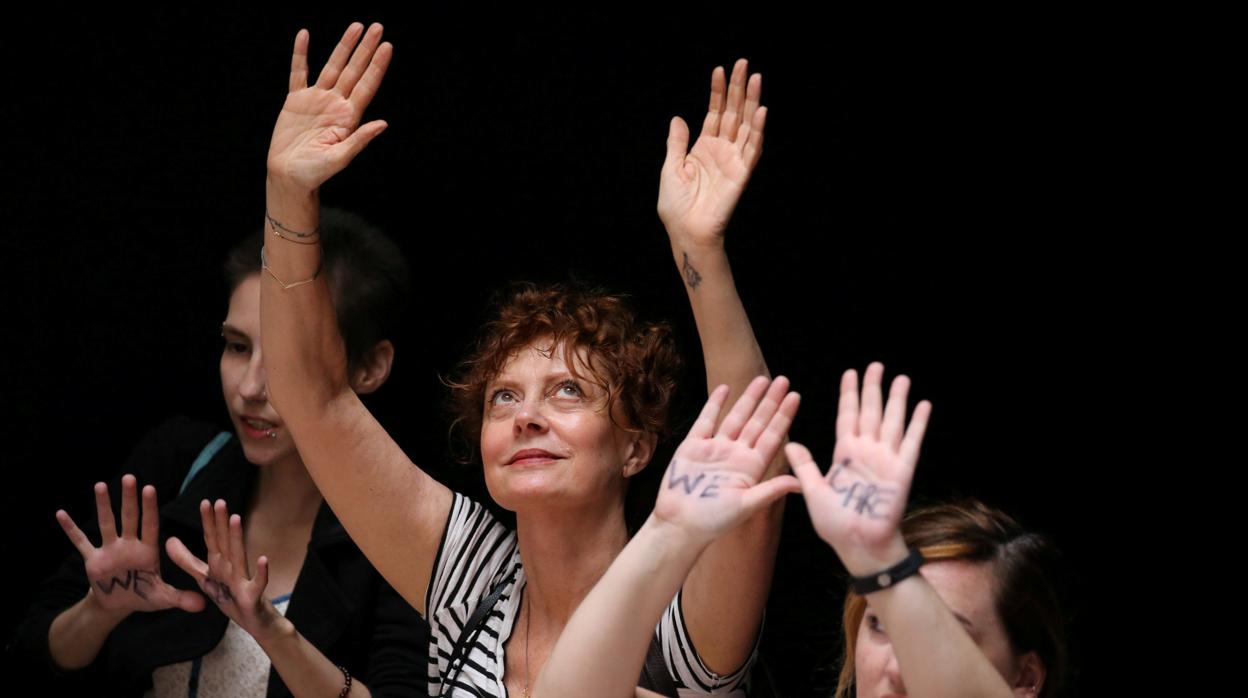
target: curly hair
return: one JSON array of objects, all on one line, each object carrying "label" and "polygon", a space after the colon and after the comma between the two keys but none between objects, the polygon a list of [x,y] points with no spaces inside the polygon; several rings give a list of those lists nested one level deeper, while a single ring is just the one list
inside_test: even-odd
[{"label": "curly hair", "polygon": [[[994,606],[1001,619],[1012,649],[1017,654],[1034,651],[1045,667],[1045,680],[1039,698],[1061,695],[1068,673],[1065,619],[1054,583],[1057,551],[1049,539],[1026,530],[1007,514],[972,498],[959,501],[922,507],[910,512],[902,522],[902,534],[908,546],[920,549],[926,561],[958,560],[992,563],[995,595]],[[835,697],[851,696],[855,679],[854,662],[859,627],[867,606],[866,599],[850,590],[845,600],[843,618],[845,641],[843,661]]]},{"label": "curly hair", "polygon": [[[667,417],[681,364],[670,327],[664,323],[641,322],[622,296],[609,294],[597,288],[563,284],[541,285],[525,283],[513,286],[496,298],[494,319],[484,324],[471,354],[459,366],[455,376],[445,381],[451,390],[452,435],[458,432],[469,445],[469,452],[460,457],[465,463],[473,458],[480,437],[487,386],[521,350],[540,341],[542,352],[566,348],[573,357],[578,349],[586,351],[587,359],[569,362],[568,368],[574,377],[598,385],[607,394],[606,409],[613,422],[626,430],[653,434],[661,438],[669,436]],[[616,421],[617,409],[624,423]]]}]

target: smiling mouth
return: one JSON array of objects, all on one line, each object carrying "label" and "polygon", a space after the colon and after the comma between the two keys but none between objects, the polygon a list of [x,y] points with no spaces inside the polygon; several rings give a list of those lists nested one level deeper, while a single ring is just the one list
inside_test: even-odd
[{"label": "smiling mouth", "polygon": [[250,417],[240,417],[240,422],[246,432],[251,436],[255,438],[270,438],[275,435],[275,431],[279,425],[269,421]]},{"label": "smiling mouth", "polygon": [[550,463],[561,458],[561,457],[542,450],[531,449],[524,450],[514,455],[507,465],[512,466],[517,466],[532,465]]}]

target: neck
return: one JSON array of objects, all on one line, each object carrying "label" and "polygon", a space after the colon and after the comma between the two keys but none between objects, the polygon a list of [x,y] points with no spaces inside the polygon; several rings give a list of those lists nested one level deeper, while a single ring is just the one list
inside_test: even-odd
[{"label": "neck", "polygon": [[302,460],[296,457],[285,461],[259,466],[256,488],[248,513],[250,518],[262,517],[268,524],[280,526],[307,526],[314,521],[323,499],[321,494],[308,474]]},{"label": "neck", "polygon": [[529,597],[530,612],[544,621],[543,626],[562,628],[580,603],[601,577],[628,541],[622,497],[612,504],[572,510],[539,511],[532,513],[517,513],[517,536],[526,578],[525,596]]}]

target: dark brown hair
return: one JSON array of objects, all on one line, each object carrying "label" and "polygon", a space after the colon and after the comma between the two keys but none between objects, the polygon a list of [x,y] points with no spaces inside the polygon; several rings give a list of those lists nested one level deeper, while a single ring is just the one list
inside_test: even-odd
[{"label": "dark brown hair", "polygon": [[[1055,583],[1057,552],[1055,546],[1044,536],[1026,531],[1010,515],[972,499],[918,508],[908,514],[902,522],[902,533],[908,546],[920,549],[927,561],[956,560],[991,563],[994,576],[995,609],[1002,622],[1012,649],[1016,655],[1034,651],[1045,667],[1045,681],[1038,698],[1061,695],[1067,671],[1066,625]],[[845,652],[836,692],[838,698],[850,696],[854,681],[854,661],[858,630],[867,605],[865,598],[850,590],[844,605]]]}]

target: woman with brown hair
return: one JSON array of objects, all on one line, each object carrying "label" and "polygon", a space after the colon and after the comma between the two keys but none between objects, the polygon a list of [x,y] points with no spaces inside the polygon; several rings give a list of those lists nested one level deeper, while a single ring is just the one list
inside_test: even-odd
[{"label": "woman with brown hair", "polygon": [[[677,357],[665,327],[638,321],[618,298],[594,292],[529,287],[502,304],[497,320],[488,324],[456,387],[468,428],[478,436],[486,484],[493,499],[517,515],[513,532],[473,501],[443,486],[410,461],[348,388],[332,300],[319,272],[318,190],[387,126],[380,120],[361,124],[362,113],[377,92],[393,52],[378,26],[351,25],[314,83],[308,85],[307,32],[296,36],[289,89],[268,153],[265,280],[262,312],[270,389],[317,484],[352,536],[386,578],[430,622],[429,693],[479,696],[528,695],[567,619],[628,541],[623,502],[629,479],[648,465],[665,421]],[[739,60],[729,80],[720,68],[713,74],[711,104],[699,138],[690,152],[685,122],[672,120],[658,206],[686,280],[706,357],[709,385],[728,384],[742,399],[741,421],[724,420],[733,439],[751,435],[778,419],[786,430],[798,403],[784,378],[750,380],[767,372],[722,254],[722,232],[758,158],[766,111],[758,103],[762,82]],[[791,481],[764,482],[784,465],[775,458],[751,458],[721,489],[754,493],[752,517],[705,551],[653,632],[654,662],[647,670],[649,685],[666,693],[743,695],[761,624],[778,536],[780,496]]]}]

